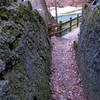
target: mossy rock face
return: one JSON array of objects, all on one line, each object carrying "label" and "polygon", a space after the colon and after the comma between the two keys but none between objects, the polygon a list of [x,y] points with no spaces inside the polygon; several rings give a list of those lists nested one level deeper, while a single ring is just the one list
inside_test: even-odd
[{"label": "mossy rock face", "polygon": [[6,6],[11,5],[9,4],[15,1],[18,1],[16,0],[0,0],[0,8],[2,6]]},{"label": "mossy rock face", "polygon": [[49,80],[51,61],[51,47],[47,30],[46,26],[42,18],[37,11],[32,11],[32,7],[30,3],[31,2],[24,2],[20,4],[14,3],[7,7],[0,7],[0,100],[50,100],[50,93]]},{"label": "mossy rock face", "polygon": [[79,71],[81,74],[81,76],[83,80],[84,84],[83,83],[83,88],[87,98],[87,100],[100,100],[100,6],[99,4],[97,5],[91,6],[85,5],[83,9],[82,20],[81,26],[80,29],[80,34],[78,43],[77,48],[77,62],[79,67]]}]

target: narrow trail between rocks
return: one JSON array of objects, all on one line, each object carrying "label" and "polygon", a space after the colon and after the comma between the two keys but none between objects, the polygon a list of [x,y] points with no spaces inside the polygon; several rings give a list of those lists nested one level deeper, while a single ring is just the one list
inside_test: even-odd
[{"label": "narrow trail between rocks", "polygon": [[77,72],[78,67],[76,63],[75,57],[75,53],[73,43],[78,38],[78,34],[80,30],[81,29],[77,28],[68,34],[60,38],[56,37],[52,37],[51,40],[53,46],[52,59],[53,57],[52,62],[52,66],[51,71],[52,69],[51,79],[50,86],[51,84],[52,94],[52,100],[86,100],[84,96],[82,87],[81,80],[79,76],[78,71]]}]

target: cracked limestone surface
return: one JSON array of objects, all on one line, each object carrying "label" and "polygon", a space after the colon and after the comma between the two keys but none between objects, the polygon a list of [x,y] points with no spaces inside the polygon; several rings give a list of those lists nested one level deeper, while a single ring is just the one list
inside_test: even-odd
[{"label": "cracked limestone surface", "polygon": [[24,2],[20,4],[15,3],[11,3],[11,5],[6,7],[7,6],[1,6],[0,9],[0,100],[49,100],[50,98],[50,92],[49,79],[51,60],[51,47],[50,43],[47,29],[45,24],[42,18],[36,10],[33,11],[30,2]]}]

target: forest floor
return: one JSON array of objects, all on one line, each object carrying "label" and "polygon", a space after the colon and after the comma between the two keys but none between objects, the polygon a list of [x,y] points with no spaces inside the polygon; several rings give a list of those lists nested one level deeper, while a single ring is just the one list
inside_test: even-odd
[{"label": "forest floor", "polygon": [[52,100],[86,100],[83,93],[82,85],[82,81],[79,76],[78,69],[78,67],[76,63],[75,56],[75,52],[73,44],[74,41],[77,40],[78,36],[78,34],[80,30],[81,29],[77,28],[70,33],[60,38],[56,37],[52,37],[51,41],[53,46],[52,59],[53,57],[52,62],[52,66],[51,83],[50,83],[52,90]]}]

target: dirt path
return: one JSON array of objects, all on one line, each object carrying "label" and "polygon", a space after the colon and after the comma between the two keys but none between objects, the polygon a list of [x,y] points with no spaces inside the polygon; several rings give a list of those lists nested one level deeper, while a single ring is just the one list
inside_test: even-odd
[{"label": "dirt path", "polygon": [[51,40],[53,45],[53,49],[52,58],[53,56],[52,65],[52,71],[53,71],[51,75],[51,82],[50,84],[52,88],[52,100],[86,100],[83,95],[83,91],[81,87],[81,81],[78,74],[77,69],[77,65],[75,59],[75,52],[73,46],[73,41],[77,39],[78,36],[77,36],[79,32],[79,28],[78,28],[74,30],[70,33],[66,35],[61,38],[59,38],[53,37]]}]

